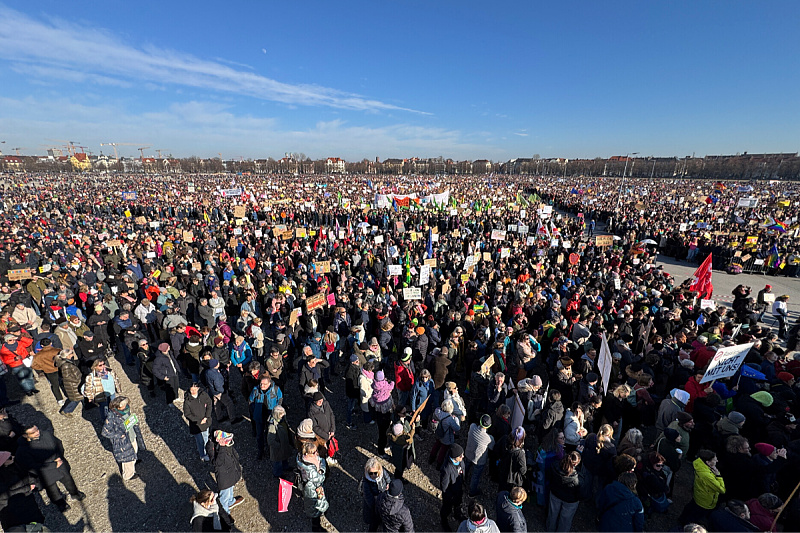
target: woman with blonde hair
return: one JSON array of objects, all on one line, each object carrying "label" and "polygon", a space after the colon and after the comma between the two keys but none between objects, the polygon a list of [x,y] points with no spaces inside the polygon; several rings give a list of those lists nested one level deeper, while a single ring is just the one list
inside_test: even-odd
[{"label": "woman with blonde hair", "polygon": [[594,480],[595,494],[599,493],[600,490],[616,478],[616,470],[615,472],[613,461],[617,454],[617,449],[614,442],[612,426],[604,423],[596,434],[590,434],[586,439],[582,458],[584,465],[590,474],[592,474]]},{"label": "woman with blonde hair", "polygon": [[602,423],[611,425],[617,435],[621,434],[622,426],[622,418],[626,408],[627,399],[632,390],[627,384],[621,384],[608,393],[603,401],[602,410],[602,415],[601,419]]}]

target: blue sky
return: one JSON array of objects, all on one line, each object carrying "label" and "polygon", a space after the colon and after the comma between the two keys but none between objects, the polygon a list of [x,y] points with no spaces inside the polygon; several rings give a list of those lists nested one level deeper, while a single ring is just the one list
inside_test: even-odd
[{"label": "blue sky", "polygon": [[[396,1],[300,2],[53,2],[0,3],[0,138],[3,148],[24,147],[24,154],[42,153],[49,139],[75,140],[99,154],[101,142],[134,143],[182,156],[280,157],[286,152],[302,152],[313,158],[436,157],[504,160],[514,157],[604,157],[632,152],[659,156],[800,150],[800,41],[797,37],[800,7],[797,1],[549,2]],[[119,147],[123,155],[139,155],[134,146]]]}]

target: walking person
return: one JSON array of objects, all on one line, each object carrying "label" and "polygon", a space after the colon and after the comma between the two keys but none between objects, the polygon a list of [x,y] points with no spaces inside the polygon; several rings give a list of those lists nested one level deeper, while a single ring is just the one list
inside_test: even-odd
[{"label": "walking person", "polygon": [[42,431],[35,424],[26,428],[21,439],[15,457],[16,463],[30,474],[36,478],[39,484],[43,485],[51,503],[55,504],[62,513],[71,508],[56,484],[60,481],[71,497],[79,502],[85,499],[85,494],[78,489],[72,476],[70,466],[64,456],[64,450],[62,442],[50,431]]},{"label": "walking person", "polygon": [[132,413],[130,407],[128,399],[123,396],[117,396],[110,402],[108,415],[100,434],[111,441],[114,458],[121,466],[123,480],[128,481],[140,478],[135,470],[139,450],[146,449],[137,415]]},{"label": "walking person", "polygon": [[59,382],[59,375],[58,370],[55,365],[55,359],[58,357],[60,350],[52,345],[52,341],[48,338],[44,338],[40,342],[42,349],[33,355],[31,369],[35,371],[42,372],[49,383],[52,392],[60,408],[65,404],[65,402]]},{"label": "walking person", "polygon": [[199,455],[202,461],[207,462],[211,460],[206,452],[206,447],[209,437],[209,429],[212,423],[213,401],[209,395],[203,390],[199,382],[194,382],[190,385],[188,393],[184,399],[183,412],[189,423],[189,428],[190,434],[194,437]]},{"label": "walking person", "polygon": [[783,295],[776,298],[775,301],[772,305],[772,313],[778,324],[779,330],[778,335],[781,339],[786,340],[786,336],[787,330],[786,326],[788,318],[788,309],[787,302],[790,296],[786,295]]},{"label": "walking person", "polygon": [[311,532],[318,532],[326,531],[321,524],[321,520],[329,506],[324,487],[327,471],[327,460],[319,455],[317,446],[312,443],[304,443],[302,451],[297,457],[297,465],[301,479],[305,513],[311,520]]},{"label": "walking person", "polygon": [[480,494],[479,487],[481,477],[488,461],[489,451],[493,449],[495,445],[495,438],[487,432],[491,425],[491,417],[486,414],[481,416],[479,424],[474,423],[470,425],[467,440],[465,455],[465,479],[469,479],[469,497],[476,497]]},{"label": "walking person", "polygon": [[244,500],[244,496],[234,496],[235,485],[242,479],[242,469],[238,454],[233,446],[234,442],[232,433],[227,433],[221,430],[216,430],[206,446],[206,452],[215,470],[215,477],[219,492],[219,502],[225,512],[230,513],[231,509],[241,504]]},{"label": "walking person", "polygon": [[387,443],[387,432],[391,424],[391,415],[394,410],[394,402],[392,398],[392,391],[394,388],[394,382],[386,381],[383,370],[378,370],[375,374],[375,378],[372,385],[373,391],[369,404],[373,411],[377,422],[378,438],[377,446],[379,451],[386,455],[390,453]]},{"label": "walking person", "polygon": [[432,448],[428,458],[429,464],[436,463],[437,468],[441,468],[449,447],[455,442],[455,435],[460,428],[459,421],[452,414],[453,408],[453,404],[451,400],[445,400],[442,404],[441,408],[437,408],[434,412],[434,420],[436,420],[436,428],[434,432],[436,440]]},{"label": "walking person", "polygon": [[219,369],[220,364],[218,360],[214,359],[210,359],[206,361],[208,367],[202,372],[202,378],[205,382],[214,405],[214,409],[217,421],[221,423],[230,420],[236,422],[240,419],[235,416],[235,408],[229,394],[225,389],[225,381],[223,376]]},{"label": "walking person", "polygon": [[56,367],[60,373],[66,397],[66,402],[58,413],[67,417],[72,417],[75,409],[80,405],[84,398],[80,391],[83,376],[77,363],[77,357],[74,350],[61,350],[58,357],[54,361]]},{"label": "walking person", "polygon": [[335,437],[336,427],[335,416],[329,403],[321,392],[315,392],[312,398],[312,402],[309,408],[308,415],[313,424],[313,431],[321,440],[325,442],[325,448],[328,453],[326,459],[328,464],[334,465],[338,463],[331,451],[332,441]]}]

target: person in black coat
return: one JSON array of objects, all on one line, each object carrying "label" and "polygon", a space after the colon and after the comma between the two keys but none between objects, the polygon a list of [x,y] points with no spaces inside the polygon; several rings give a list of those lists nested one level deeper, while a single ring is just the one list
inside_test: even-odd
[{"label": "person in black coat", "polygon": [[226,513],[232,508],[242,503],[245,497],[233,495],[235,486],[242,477],[242,469],[238,454],[233,446],[233,434],[224,432],[220,430],[215,430],[213,439],[209,439],[206,445],[206,452],[214,468],[216,481],[219,491],[219,504]]},{"label": "person in black coat", "polygon": [[190,386],[188,394],[185,396],[183,410],[184,415],[188,421],[190,434],[194,436],[201,459],[206,462],[210,460],[206,452],[206,445],[208,441],[208,433],[212,422],[213,402],[211,398],[201,387],[200,383],[194,382]]},{"label": "person in black coat", "polygon": [[345,395],[347,399],[346,427],[351,428],[355,428],[352,419],[352,415],[353,411],[359,403],[361,392],[359,382],[362,370],[358,356],[354,353],[350,358],[350,363],[345,373]]},{"label": "person in black coat", "polygon": [[70,508],[57,486],[57,482],[61,482],[72,498],[82,502],[86,495],[78,489],[71,474],[70,465],[64,457],[64,450],[62,442],[49,431],[41,431],[35,424],[26,428],[20,439],[15,459],[21,468],[25,469],[29,474],[37,479],[37,485],[41,484],[45,489],[51,502],[56,504],[60,511],[64,512]]},{"label": "person in black coat", "polygon": [[451,445],[448,457],[444,462],[440,474],[440,483],[442,494],[442,506],[440,512],[440,516],[442,531],[452,531],[449,522],[449,518],[455,510],[457,520],[460,521],[464,518],[461,508],[463,497],[464,473],[463,465],[464,455],[464,449],[458,444]]},{"label": "person in black coat", "polygon": [[179,396],[179,381],[178,372],[180,367],[178,362],[172,354],[168,343],[162,343],[158,346],[158,350],[153,363],[153,375],[161,384],[165,392],[165,399],[167,404],[173,403]]},{"label": "person in black coat", "polygon": [[[336,430],[335,416],[329,403],[319,391],[313,394],[311,406],[309,406],[308,417],[313,421],[313,430],[315,434],[326,442],[326,445],[334,435]],[[329,463],[335,464],[335,460],[328,458]]]},{"label": "person in black coat", "polygon": [[403,484],[401,480],[395,479],[390,485],[388,490],[380,494],[377,499],[376,507],[383,524],[384,531],[388,533],[396,533],[401,532],[412,533],[415,531],[412,516],[410,511],[404,502],[403,489]]},{"label": "person in black coat", "polygon": [[541,418],[541,425],[538,427],[540,440],[552,429],[559,426],[559,422],[563,428],[564,409],[561,392],[555,389],[551,389],[549,393],[549,400],[542,413]]},{"label": "person in black coat", "polygon": [[44,517],[39,508],[35,497],[36,485],[34,479],[21,469],[13,460],[10,453],[3,450],[0,454],[0,524],[4,531],[10,531],[15,527],[33,523],[44,523]]},{"label": "person in black coat", "polygon": [[12,415],[7,412],[6,408],[0,408],[0,451],[7,451],[15,456],[18,444],[18,440],[23,431],[22,425],[17,422]]},{"label": "person in black coat", "polygon": [[521,508],[524,502],[527,498],[527,492],[521,487],[515,487],[508,491],[499,491],[496,502],[496,523],[499,530],[504,533],[524,533],[528,531],[526,520]]},{"label": "person in black coat", "polygon": [[750,516],[750,512],[745,503],[740,500],[733,499],[728,501],[725,505],[711,512],[709,520],[709,531],[720,532],[755,532],[760,529],[749,521]]}]

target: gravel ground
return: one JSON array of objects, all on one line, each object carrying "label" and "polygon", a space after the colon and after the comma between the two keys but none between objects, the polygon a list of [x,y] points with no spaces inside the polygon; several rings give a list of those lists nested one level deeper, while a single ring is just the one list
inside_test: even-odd
[{"label": "gravel ground", "polygon": [[[74,418],[66,418],[57,414],[57,405],[44,378],[39,379],[41,393],[9,410],[22,423],[36,422],[42,428],[52,428],[63,442],[77,486],[89,496],[82,502],[72,501],[70,510],[63,515],[50,505],[43,490],[41,506],[46,516],[46,525],[55,531],[188,531],[191,508],[188,499],[198,488],[215,488],[212,468],[199,460],[193,438],[189,435],[187,425],[177,407],[165,405],[162,392],[152,399],[131,381],[131,369],[112,359],[111,366],[119,375],[124,395],[131,397],[132,410],[140,415],[147,451],[140,453],[141,464],[136,468],[142,479],[124,482],[107,440],[99,436],[100,416],[98,409],[83,411],[79,407]],[[350,431],[344,427],[344,380],[339,376],[330,383],[332,403],[338,416],[337,432],[342,452],[339,465],[333,466],[325,488],[331,505],[324,525],[330,531],[367,531],[361,520],[361,498],[357,489],[366,459],[376,454],[377,427],[361,425]],[[301,531],[310,529],[310,523],[303,513],[301,499],[295,496],[287,513],[277,513],[277,480],[273,478],[269,461],[256,461],[256,446],[248,423],[232,427],[244,470],[243,480],[237,485],[236,494],[245,496],[246,501],[231,512],[240,531]],[[434,437],[428,433],[416,440],[418,464],[406,471],[406,502],[412,513],[417,531],[439,531],[439,504],[438,473],[426,461]],[[678,514],[691,495],[691,466],[685,463],[679,473],[673,508],[665,515],[655,515],[647,520],[648,531],[667,530],[674,526]],[[302,418],[303,403],[293,381],[284,392],[290,425],[295,427]],[[596,530],[593,505],[581,503],[573,525],[575,531]],[[530,531],[544,531],[544,512],[529,501],[524,507]],[[488,480],[485,472],[480,500],[493,518],[496,486]],[[246,405],[239,392],[239,375],[233,372],[231,387],[237,397],[237,412],[246,415]],[[394,468],[384,460],[390,471]]]}]

